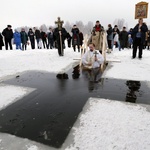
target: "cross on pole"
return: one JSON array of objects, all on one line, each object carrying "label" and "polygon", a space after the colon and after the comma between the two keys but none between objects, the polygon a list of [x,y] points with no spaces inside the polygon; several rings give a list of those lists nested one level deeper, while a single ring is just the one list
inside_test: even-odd
[{"label": "cross on pole", "polygon": [[58,25],[58,29],[61,30],[62,28],[62,24],[63,26],[64,21],[61,21],[59,16],[57,21],[55,21],[55,25],[56,23]]}]

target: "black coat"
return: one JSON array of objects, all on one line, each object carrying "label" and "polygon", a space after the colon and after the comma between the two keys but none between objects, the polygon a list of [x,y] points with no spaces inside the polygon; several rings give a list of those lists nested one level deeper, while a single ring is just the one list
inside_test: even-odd
[{"label": "black coat", "polygon": [[[145,44],[143,43],[145,43],[146,33],[148,30],[148,28],[146,24],[144,22],[140,28],[141,30],[141,43]],[[133,44],[135,42],[137,31],[138,33],[139,28],[139,24],[137,24],[132,31],[132,32],[131,36],[132,34]]]},{"label": "black coat", "polygon": [[2,33],[2,35],[3,35],[5,39],[9,39],[9,40],[13,38],[13,32],[11,28],[10,30],[7,28],[5,28]]},{"label": "black coat", "polygon": [[127,43],[128,39],[128,32],[126,31],[121,31],[119,37],[120,42]]},{"label": "black coat", "polygon": [[72,34],[72,45],[75,46],[76,45],[80,45],[80,40],[79,33],[79,29],[78,28],[74,28],[71,30]]},{"label": "black coat", "polygon": [[[61,30],[61,36],[62,44],[64,44],[64,41],[67,37],[67,32],[65,28],[62,28]],[[54,38],[59,44],[60,42],[60,36],[59,32],[60,30],[57,28],[55,28],[54,33]]]},{"label": "black coat", "polygon": [[0,47],[4,46],[3,37],[0,32]]},{"label": "black coat", "polygon": [[41,31],[41,36],[42,40],[46,40],[47,36],[47,34],[43,31]]},{"label": "black coat", "polygon": [[41,35],[40,30],[36,29],[35,31],[35,35],[36,39],[41,39]]},{"label": "black coat", "polygon": [[28,36],[30,40],[34,40],[34,36],[35,36],[33,31],[29,31],[28,34]]},{"label": "black coat", "polygon": [[81,31],[79,34],[80,44],[82,47],[83,41],[84,39],[83,34]]}]

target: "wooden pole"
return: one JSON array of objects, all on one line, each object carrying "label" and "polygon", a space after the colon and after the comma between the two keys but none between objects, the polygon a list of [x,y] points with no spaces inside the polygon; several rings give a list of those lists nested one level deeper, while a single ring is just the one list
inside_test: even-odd
[{"label": "wooden pole", "polygon": [[60,41],[61,51],[61,55],[63,55],[63,50],[62,43],[62,39],[61,34],[63,33],[59,34],[60,36]]},{"label": "wooden pole", "polygon": [[87,33],[84,38],[83,44],[82,47],[81,58],[79,66],[80,65],[81,68],[82,64],[82,57],[86,50],[87,50],[87,46],[88,36]]},{"label": "wooden pole", "polygon": [[106,46],[106,32],[104,30],[103,37],[103,43],[102,50],[102,54],[104,58],[104,63],[102,65],[101,63],[101,69],[103,72],[104,68],[104,64],[105,64],[106,60],[106,50],[105,52]]}]

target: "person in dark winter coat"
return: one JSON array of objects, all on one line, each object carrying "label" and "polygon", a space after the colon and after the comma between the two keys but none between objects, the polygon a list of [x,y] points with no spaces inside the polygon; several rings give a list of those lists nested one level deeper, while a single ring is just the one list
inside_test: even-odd
[{"label": "person in dark winter coat", "polygon": [[83,34],[79,29],[79,37],[80,43],[79,41],[80,45],[79,43],[81,49],[81,46],[82,48],[84,38],[83,35]]},{"label": "person in dark winter coat", "polygon": [[27,33],[26,33],[24,28],[23,27],[21,33],[20,31],[21,36],[22,50],[26,50],[27,48],[28,41],[28,37]]},{"label": "person in dark winter coat", "polygon": [[0,50],[2,50],[3,45],[4,47],[3,37],[1,33],[0,34]]},{"label": "person in dark winter coat", "polygon": [[12,48],[12,44],[13,32],[11,28],[11,25],[8,25],[7,28],[4,29],[2,33],[2,34],[4,37],[5,43],[5,47],[7,51],[8,49],[8,43],[11,50],[14,48]]},{"label": "person in dark winter coat", "polygon": [[41,37],[44,49],[47,48],[48,48],[47,41],[47,34],[43,31],[41,29]]},{"label": "person in dark winter coat", "polygon": [[67,36],[67,32],[65,28],[62,27],[60,30],[58,27],[54,29],[54,39],[56,40],[57,44],[56,43],[57,47],[59,56],[63,56],[64,54],[65,42],[64,42]]},{"label": "person in dark winter coat", "polygon": [[112,48],[113,35],[113,30],[111,24],[108,24],[107,34],[107,38],[108,48],[108,50],[109,48],[108,53],[111,52],[113,47]]},{"label": "person in dark winter coat", "polygon": [[29,40],[30,38],[31,48],[34,49],[35,49],[35,39],[34,35],[35,37],[34,33],[30,27],[28,34]]},{"label": "person in dark winter coat", "polygon": [[50,32],[49,31],[47,35],[48,41],[48,46],[47,46],[49,49],[49,46],[51,50],[54,46],[54,38],[53,29],[51,27],[49,28]]},{"label": "person in dark winter coat", "polygon": [[71,46],[71,42],[72,38],[70,34],[69,33],[68,31],[67,34],[67,42],[69,49]]},{"label": "person in dark winter coat", "polygon": [[138,56],[140,60],[142,57],[142,52],[145,41],[146,35],[147,30],[148,32],[148,28],[146,24],[144,23],[143,22],[143,18],[139,18],[138,24],[134,27],[132,32],[133,44],[133,49],[132,58],[134,59],[136,56],[137,51],[137,47],[139,47],[139,51]]},{"label": "person in dark winter coat", "polygon": [[18,29],[15,29],[14,36],[13,35],[14,41],[15,46],[16,44],[16,49],[20,49],[21,51],[21,34],[16,30]]},{"label": "person in dark winter coat", "polygon": [[39,30],[35,27],[34,26],[36,40],[37,42],[37,46],[39,50],[40,48],[39,44],[41,39],[41,35],[40,30]]},{"label": "person in dark winter coat", "polygon": [[121,31],[119,36],[120,46],[121,49],[127,48],[128,42],[128,32],[126,31],[126,27],[123,27],[123,30]]},{"label": "person in dark winter coat", "polygon": [[80,41],[79,34],[79,30],[76,25],[74,25],[71,31],[72,33],[72,45],[75,53],[76,49],[76,45],[78,48],[78,52],[80,52]]}]

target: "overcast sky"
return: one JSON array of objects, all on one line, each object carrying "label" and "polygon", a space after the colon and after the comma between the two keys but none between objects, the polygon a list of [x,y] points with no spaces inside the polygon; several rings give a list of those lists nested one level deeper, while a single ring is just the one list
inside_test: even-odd
[{"label": "overcast sky", "polygon": [[[96,20],[100,20],[101,24],[105,27],[110,23],[113,25],[115,19],[119,18],[120,19],[124,18],[128,25],[128,27],[130,27],[134,26],[137,22],[138,21],[134,19],[135,8],[135,4],[142,1],[136,0],[0,0],[1,7],[0,20],[1,21],[0,26],[0,32],[8,25],[6,24],[11,24],[13,29],[17,27],[28,25],[26,26],[39,26],[43,24],[50,25],[54,26],[53,25],[59,15],[64,22],[68,21],[72,23],[74,23],[81,20],[85,23],[89,21],[93,21],[94,25]],[[145,20],[149,26],[150,20],[146,19]],[[148,3],[148,0],[144,1]],[[150,14],[150,13],[148,13],[148,18]]]}]

